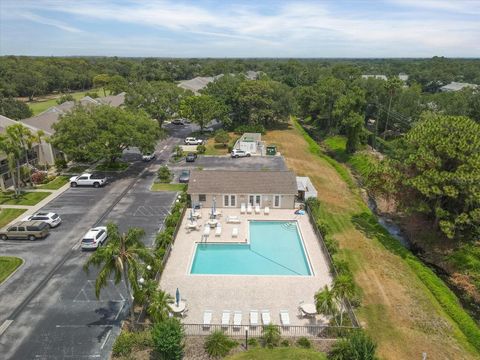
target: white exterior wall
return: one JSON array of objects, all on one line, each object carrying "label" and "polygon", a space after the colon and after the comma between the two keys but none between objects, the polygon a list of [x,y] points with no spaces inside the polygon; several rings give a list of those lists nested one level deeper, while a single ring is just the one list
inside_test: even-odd
[{"label": "white exterior wall", "polygon": [[254,154],[257,152],[257,143],[255,142],[240,141],[239,144],[239,146],[240,150],[241,150]]},{"label": "white exterior wall", "polygon": [[[236,195],[236,199],[235,208],[240,208],[242,203],[246,204],[248,203],[249,195],[260,195],[261,199],[260,205],[262,208],[267,206],[274,209],[274,194],[253,194],[229,194],[228,195]],[[224,195],[227,195],[227,194],[205,194],[206,200],[203,202],[199,201],[199,194],[191,194],[191,198],[192,204],[200,204],[204,207],[212,207],[214,195],[216,202],[216,208],[225,208],[224,199]],[[294,209],[295,199],[295,195],[277,194],[280,195],[280,206],[276,208],[285,209]]]}]

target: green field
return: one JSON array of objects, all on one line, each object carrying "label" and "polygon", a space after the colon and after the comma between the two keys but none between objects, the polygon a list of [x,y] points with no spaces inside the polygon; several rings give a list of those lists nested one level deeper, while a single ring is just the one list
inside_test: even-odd
[{"label": "green field", "polygon": [[174,183],[170,184],[160,183],[154,183],[151,188],[151,191],[175,191],[175,192],[179,191],[183,191],[186,187],[186,185],[184,184]]},{"label": "green field", "polygon": [[327,360],[325,354],[319,352],[314,350],[309,349],[291,348],[276,348],[272,349],[260,348],[254,348],[254,349],[244,352],[233,355],[224,359],[231,360]]},{"label": "green field", "polygon": [[13,192],[6,193],[0,193],[0,205],[23,205],[30,206],[35,205],[47,197],[52,193],[48,192],[26,192],[22,194],[16,198],[13,197]]},{"label": "green field", "polygon": [[[37,115],[41,113],[51,107],[58,105],[56,99],[62,96],[64,94],[59,94],[54,97],[44,98],[45,99],[40,98],[32,102],[27,102],[27,104],[33,112],[33,115]],[[73,92],[71,94],[75,100],[79,100],[84,97],[86,93],[90,92],[96,92],[101,98],[103,95],[103,89],[92,89],[87,91]],[[108,90],[107,93],[108,96]]]},{"label": "green field", "polygon": [[23,263],[23,260],[19,258],[15,257],[0,256],[0,284],[12,273]]},{"label": "green field", "polygon": [[0,210],[0,228],[2,228],[18,217],[26,211],[25,209],[14,209],[4,208]]},{"label": "green field", "polygon": [[56,190],[60,188],[68,182],[68,177],[64,176],[58,176],[53,180],[45,184],[38,185],[37,188],[39,189]]}]

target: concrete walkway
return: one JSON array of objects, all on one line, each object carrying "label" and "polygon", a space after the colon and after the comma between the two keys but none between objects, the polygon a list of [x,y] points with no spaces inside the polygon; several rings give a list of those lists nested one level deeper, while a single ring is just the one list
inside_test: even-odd
[{"label": "concrete walkway", "polygon": [[12,209],[25,209],[26,211],[18,217],[5,226],[5,228],[22,219],[26,216],[35,213],[68,189],[70,188],[70,183],[68,183],[56,190],[39,189],[27,190],[34,192],[50,192],[51,194],[39,202],[35,205],[30,206],[26,205],[1,205],[0,208],[5,209],[11,208]]}]

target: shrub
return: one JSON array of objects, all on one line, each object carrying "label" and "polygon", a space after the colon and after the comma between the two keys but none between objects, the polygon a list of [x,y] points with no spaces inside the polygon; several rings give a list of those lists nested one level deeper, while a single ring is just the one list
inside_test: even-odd
[{"label": "shrub", "polygon": [[331,352],[329,355],[329,359],[334,360],[374,360],[378,358],[375,355],[376,345],[373,341],[367,334],[360,330],[357,330],[347,335],[347,337],[338,341],[334,344]]},{"label": "shrub", "polygon": [[206,150],[206,147],[203,145],[198,145],[197,148],[197,153],[200,154],[204,154]]},{"label": "shrub", "polygon": [[335,256],[333,258],[333,262],[336,269],[339,275],[345,274],[346,275],[353,276],[352,272],[347,261],[343,259],[340,259]]},{"label": "shrub", "polygon": [[286,339],[285,339],[281,341],[280,345],[284,347],[288,347],[290,346],[290,342]]},{"label": "shrub", "polygon": [[38,172],[34,172],[31,176],[31,179],[34,184],[39,184],[43,182],[46,178],[46,174],[44,172],[36,171]]},{"label": "shrub", "polygon": [[255,347],[258,346],[258,340],[255,338],[249,338],[247,342],[248,343],[248,347],[249,346]]},{"label": "shrub", "polygon": [[308,338],[304,337],[300,337],[296,342],[299,347],[306,348],[310,348],[312,347],[312,343],[311,342]]},{"label": "shrub", "polygon": [[323,239],[326,247],[328,251],[331,255],[333,255],[338,252],[339,246],[337,241],[329,236],[325,236]]},{"label": "shrub", "polygon": [[65,159],[63,157],[59,157],[55,159],[55,166],[57,170],[61,170],[66,168],[67,167],[67,163]]},{"label": "shrub", "polygon": [[86,92],[85,95],[86,96],[88,96],[94,99],[99,97],[98,93],[94,91],[90,92]]},{"label": "shrub", "polygon": [[272,348],[278,346],[279,343],[281,339],[280,334],[280,330],[277,325],[271,324],[270,324],[263,327],[262,342],[264,347]]},{"label": "shrub", "polygon": [[322,236],[323,237],[325,238],[328,234],[330,231],[328,224],[324,221],[320,219],[317,219],[316,222],[317,227]]},{"label": "shrub", "polygon": [[60,105],[61,104],[68,101],[73,101],[75,100],[73,96],[70,94],[64,94],[56,100],[56,103]]},{"label": "shrub", "polygon": [[150,331],[134,332],[122,331],[118,337],[113,345],[112,351],[113,355],[118,356],[128,356],[134,348],[141,349],[151,347],[153,346],[153,343]]},{"label": "shrub", "polygon": [[223,130],[224,129],[220,129],[215,132],[215,134],[214,139],[216,143],[220,143],[224,145],[222,146],[226,146],[230,139],[230,136],[227,131]]},{"label": "shrub", "polygon": [[164,321],[155,324],[152,330],[152,337],[155,349],[158,354],[160,359],[167,360],[179,360],[183,358],[184,342],[184,330],[178,319],[174,318],[169,318]]},{"label": "shrub", "polygon": [[228,152],[231,153],[233,150],[233,145],[229,144],[227,150],[228,148]]},{"label": "shrub", "polygon": [[238,343],[228,337],[221,331],[217,330],[210,334],[206,339],[204,346],[205,350],[209,356],[214,357],[224,357],[229,353],[231,349],[238,345]]},{"label": "shrub", "polygon": [[248,125],[241,125],[236,128],[234,132],[237,134],[242,134],[247,132],[254,133],[261,133],[263,136],[266,132],[264,126],[260,124],[256,125],[250,124]]},{"label": "shrub", "polygon": [[170,169],[165,165],[164,165],[160,167],[157,173],[158,179],[163,183],[168,183],[171,181],[172,177],[172,173]]}]

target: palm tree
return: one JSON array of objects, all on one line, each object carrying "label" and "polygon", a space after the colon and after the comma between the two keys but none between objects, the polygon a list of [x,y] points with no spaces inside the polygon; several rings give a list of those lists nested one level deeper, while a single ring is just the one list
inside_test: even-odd
[{"label": "palm tree", "polygon": [[130,228],[126,233],[120,234],[116,224],[110,223],[106,226],[109,240],[105,247],[99,247],[93,255],[89,257],[83,268],[87,272],[92,265],[100,269],[95,282],[95,293],[97,298],[99,298],[101,290],[108,286],[108,281],[113,273],[115,284],[118,284],[123,278],[128,292],[127,300],[130,307],[130,313],[132,324],[134,323],[133,290],[139,289],[138,280],[139,270],[141,266],[141,261],[147,262],[151,262],[153,257],[148,249],[144,245],[141,240],[145,233],[143,229],[137,228]]},{"label": "palm tree", "polygon": [[169,316],[172,311],[171,306],[174,300],[172,296],[166,292],[161,290],[156,290],[152,295],[149,300],[149,304],[147,308],[147,312],[154,321],[155,322],[160,322],[166,320]]},{"label": "palm tree", "polygon": [[338,312],[337,301],[334,293],[326,284],[324,289],[316,293],[314,297],[316,308],[318,313],[323,314],[327,316],[331,316],[335,321],[338,326],[336,316]]},{"label": "palm tree", "polygon": [[9,170],[11,174],[14,188],[15,192],[15,196],[20,195],[20,184],[21,180],[20,173],[20,159],[22,156],[23,149],[21,144],[17,137],[16,131],[9,126],[6,130],[4,134],[0,134],[0,151],[4,152],[7,155]]},{"label": "palm tree", "polygon": [[350,299],[354,296],[356,292],[355,285],[352,278],[350,274],[341,274],[335,278],[332,289],[333,294],[336,299],[340,305],[340,325],[344,324],[343,323],[343,314],[345,310],[346,306],[345,305],[345,301]]}]

